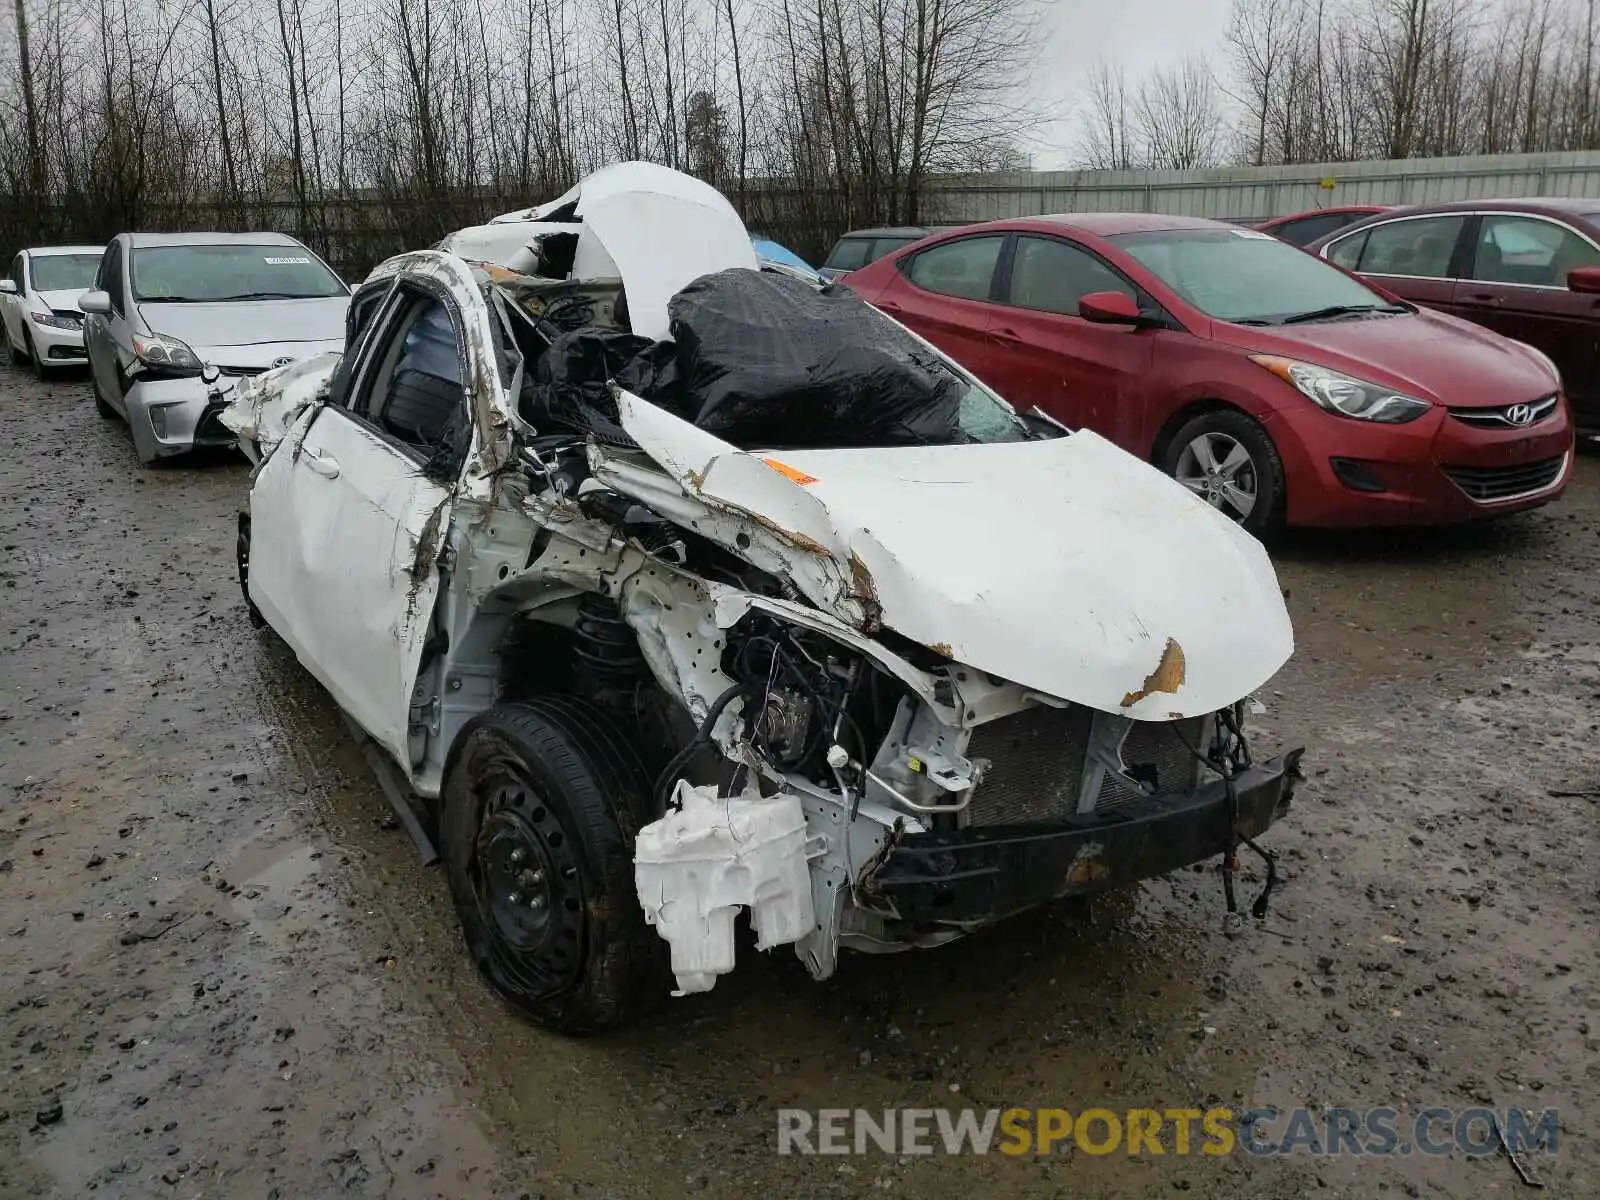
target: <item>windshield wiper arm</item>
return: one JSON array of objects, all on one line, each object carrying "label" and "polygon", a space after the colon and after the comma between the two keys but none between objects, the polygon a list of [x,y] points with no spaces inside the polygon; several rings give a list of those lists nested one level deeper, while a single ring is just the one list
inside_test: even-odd
[{"label": "windshield wiper arm", "polygon": [[1280,324],[1286,325],[1342,316],[1378,312],[1403,312],[1408,310],[1397,306],[1381,304],[1365,304],[1361,305],[1334,305],[1289,316],[1282,319]]},{"label": "windshield wiper arm", "polygon": [[214,302],[223,303],[241,301],[308,298],[299,295],[279,292],[251,292],[219,297]]}]

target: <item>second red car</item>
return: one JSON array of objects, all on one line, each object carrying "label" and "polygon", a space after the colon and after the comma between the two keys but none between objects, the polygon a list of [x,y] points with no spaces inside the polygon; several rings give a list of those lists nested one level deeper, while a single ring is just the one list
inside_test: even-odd
[{"label": "second red car", "polygon": [[1160,466],[1259,536],[1278,527],[1448,523],[1534,507],[1558,496],[1570,474],[1574,435],[1556,367],[1538,351],[1448,315],[1419,309],[1267,234],[1215,221],[1145,214],[1076,214],[995,222],[928,238],[846,277],[846,284],[956,358],[1019,409],[1037,408],[1070,427],[1091,429]]}]

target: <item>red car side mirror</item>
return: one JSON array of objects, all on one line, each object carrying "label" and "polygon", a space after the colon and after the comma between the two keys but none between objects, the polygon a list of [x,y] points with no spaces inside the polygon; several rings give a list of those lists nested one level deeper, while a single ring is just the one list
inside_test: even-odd
[{"label": "red car side mirror", "polygon": [[1600,267],[1591,266],[1574,268],[1567,273],[1567,286],[1570,291],[1580,293],[1600,293]]},{"label": "red car side mirror", "polygon": [[1104,324],[1137,324],[1141,317],[1136,301],[1125,293],[1116,291],[1091,292],[1081,297],[1079,303],[1079,315],[1088,322]]}]

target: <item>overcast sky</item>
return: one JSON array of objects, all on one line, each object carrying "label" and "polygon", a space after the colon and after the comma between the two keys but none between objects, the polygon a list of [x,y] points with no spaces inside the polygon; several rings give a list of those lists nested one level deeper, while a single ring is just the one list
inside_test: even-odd
[{"label": "overcast sky", "polygon": [[1034,155],[1034,169],[1057,169],[1071,166],[1077,125],[1068,112],[1096,58],[1103,57],[1123,67],[1130,85],[1148,68],[1181,59],[1185,54],[1200,54],[1215,62],[1220,58],[1222,37],[1228,18],[1229,0],[1043,0],[1047,41],[1038,64],[1036,90],[1040,98],[1065,115],[1040,128],[1036,145],[1023,148]]}]

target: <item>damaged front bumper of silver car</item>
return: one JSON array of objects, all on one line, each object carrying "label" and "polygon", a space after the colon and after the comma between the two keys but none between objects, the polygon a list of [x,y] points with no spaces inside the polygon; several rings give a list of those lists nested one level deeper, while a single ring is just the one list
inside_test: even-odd
[{"label": "damaged front bumper of silver car", "polygon": [[131,385],[125,396],[128,423],[138,455],[145,463],[203,448],[233,446],[236,436],[220,422],[223,405],[212,402],[211,385],[198,376],[141,380]]}]

